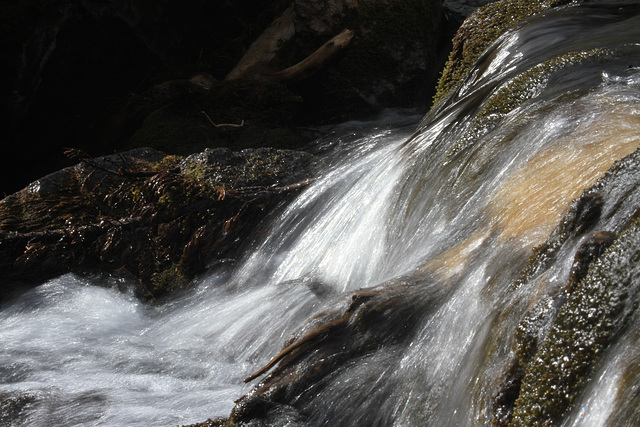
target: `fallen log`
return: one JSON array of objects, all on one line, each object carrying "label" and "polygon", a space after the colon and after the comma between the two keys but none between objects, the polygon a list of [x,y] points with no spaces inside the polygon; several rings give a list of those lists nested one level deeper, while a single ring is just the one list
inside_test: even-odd
[{"label": "fallen log", "polygon": [[[327,66],[349,47],[354,39],[354,31],[346,29],[332,38],[311,54],[299,62],[292,66],[271,74],[255,73],[249,78],[250,72],[246,70],[240,72],[230,73],[225,80],[235,80],[243,78],[248,78],[267,83],[273,83],[289,81],[297,81],[304,80]],[[253,64],[254,69],[261,64]]]},{"label": "fallen log", "polygon": [[265,78],[266,81],[277,82],[299,80],[305,79],[314,74],[331,62],[341,53],[350,46],[354,38],[354,32],[348,29],[347,28],[324,44],[310,55],[301,61],[292,66]]}]

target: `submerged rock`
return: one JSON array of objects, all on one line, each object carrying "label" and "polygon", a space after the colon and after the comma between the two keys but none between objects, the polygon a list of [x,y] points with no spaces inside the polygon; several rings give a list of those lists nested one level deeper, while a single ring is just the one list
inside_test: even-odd
[{"label": "submerged rock", "polygon": [[452,289],[426,274],[419,277],[413,276],[394,279],[373,288],[363,289],[349,296],[348,302],[315,317],[290,338],[282,352],[274,357],[264,368],[248,377],[244,382],[249,382],[261,376],[266,375],[251,392],[236,401],[236,405],[229,419],[233,424],[259,420],[267,424],[271,422],[280,425],[283,421],[282,414],[296,414],[299,420],[305,420],[304,416],[296,412],[310,402],[324,388],[326,378],[362,357],[379,348],[403,345],[414,336],[420,319],[435,311],[443,299]]}]

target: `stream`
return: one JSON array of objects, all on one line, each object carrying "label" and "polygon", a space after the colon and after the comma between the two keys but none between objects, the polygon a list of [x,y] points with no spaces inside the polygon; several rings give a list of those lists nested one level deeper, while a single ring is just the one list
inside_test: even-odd
[{"label": "stream", "polygon": [[[270,232],[248,243],[240,265],[217,267],[196,280],[191,290],[158,305],[146,305],[133,297],[134,284],[119,276],[87,278],[69,274],[39,285],[0,310],[0,396],[19,398],[23,410],[6,425],[53,426],[173,426],[229,416],[235,400],[250,392],[259,379],[245,384],[246,377],[259,370],[285,347],[288,339],[328,312],[345,310],[353,293],[365,288],[388,290],[406,278],[417,313],[403,338],[371,345],[321,378],[302,385],[302,391],[283,403],[295,410],[278,412],[278,425],[346,426],[487,425],[495,418],[495,398],[513,357],[517,325],[535,308],[548,303],[555,311],[572,273],[573,260],[589,234],[577,233],[563,242],[552,262],[523,286],[515,286],[534,249],[546,242],[576,200],[622,158],[633,156],[640,144],[640,4],[588,2],[584,5],[560,8],[531,18],[504,35],[485,52],[461,87],[424,118],[409,112],[391,112],[375,122],[349,122],[335,127],[310,148],[325,156],[323,172],[309,188],[269,218]],[[566,425],[632,425],[639,422],[640,391],[639,313],[632,309],[561,421]],[[601,211],[588,230],[621,233],[640,205],[640,179],[631,172],[597,194]],[[637,303],[640,280],[634,279],[626,292]],[[384,312],[376,322],[394,322],[397,316]],[[539,328],[543,340],[553,316]]]}]

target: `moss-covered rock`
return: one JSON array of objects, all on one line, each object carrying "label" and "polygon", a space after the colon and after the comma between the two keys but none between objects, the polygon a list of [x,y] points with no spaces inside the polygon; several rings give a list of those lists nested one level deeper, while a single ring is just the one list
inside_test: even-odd
[{"label": "moss-covered rock", "polygon": [[15,425],[23,425],[26,421],[23,411],[25,408],[34,403],[38,399],[32,395],[18,395],[14,396],[6,395],[0,395],[0,425],[12,426]]},{"label": "moss-covered rock", "polygon": [[[509,295],[517,296],[527,287],[536,287],[528,291],[536,294],[517,322],[511,349],[512,361],[499,380],[501,385],[494,399],[494,421],[496,425],[545,425],[555,423],[571,410],[571,406],[592,373],[605,349],[614,341],[626,323],[628,314],[639,304],[633,296],[639,286],[635,280],[637,267],[635,259],[638,244],[637,186],[640,181],[640,151],[636,151],[614,164],[594,186],[586,190],[572,205],[546,242],[535,249],[528,263],[512,286]],[[566,281],[559,286],[544,287],[545,274],[564,262],[560,255],[577,242],[581,242],[575,249]],[[603,224],[614,228],[610,231],[602,230]]]},{"label": "moss-covered rock", "polygon": [[560,310],[548,334],[525,371],[521,390],[515,405],[512,426],[552,425],[565,414],[585,383],[588,376],[604,351],[625,325],[637,302],[640,252],[640,222],[635,221],[591,267],[588,274],[573,291]]},{"label": "moss-covered rock", "polygon": [[452,157],[475,141],[483,134],[495,128],[505,116],[528,100],[535,98],[542,92],[552,78],[575,67],[579,67],[591,62],[606,61],[616,52],[606,49],[597,48],[591,50],[579,52],[572,52],[550,59],[523,72],[499,87],[482,106],[480,111],[476,114],[469,129],[457,143],[453,145],[447,154]]},{"label": "moss-covered rock", "polygon": [[235,427],[238,425],[230,421],[227,419],[218,418],[214,419],[209,419],[203,422],[187,425],[181,427]]},{"label": "moss-covered rock", "polygon": [[313,170],[312,156],[302,152],[272,149],[248,149],[238,153],[225,149],[211,150],[186,158],[166,155],[148,148],[96,159],[84,158],[81,164],[50,175],[0,202],[0,269],[2,277],[0,294],[4,299],[24,286],[40,283],[47,278],[67,272],[124,271],[136,277],[140,283],[139,294],[146,299],[155,299],[185,286],[189,280],[211,263],[240,255],[241,246],[237,243],[250,238],[269,210],[307,184]]},{"label": "moss-covered rock", "polygon": [[433,102],[434,106],[447,96],[453,89],[459,85],[483,52],[506,31],[532,15],[557,6],[574,2],[570,0],[500,0],[481,7],[467,18],[458,30],[453,40],[453,46],[439,80]]}]

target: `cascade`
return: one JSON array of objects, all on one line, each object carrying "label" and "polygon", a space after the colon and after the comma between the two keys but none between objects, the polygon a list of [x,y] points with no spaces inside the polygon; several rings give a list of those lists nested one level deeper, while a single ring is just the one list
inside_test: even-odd
[{"label": "cascade", "polygon": [[508,425],[530,425],[547,420],[566,425],[630,425],[640,422],[639,305],[640,203],[640,7],[636,4],[587,2],[538,14],[503,35],[485,52],[461,86],[420,121],[416,116],[372,123],[359,138],[350,137],[363,123],[348,122],[334,130],[340,136],[316,141],[318,148],[328,143],[324,171],[312,185],[270,219],[270,233],[251,243],[241,264],[231,271],[216,269],[197,279],[192,291],[157,306],[145,306],[133,296],[126,278],[61,276],[26,293],[0,310],[0,395],[20,403],[17,425],[177,425],[230,416],[259,425]]}]

